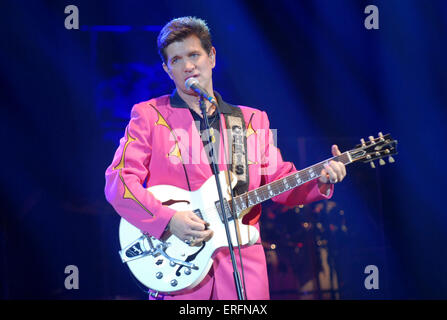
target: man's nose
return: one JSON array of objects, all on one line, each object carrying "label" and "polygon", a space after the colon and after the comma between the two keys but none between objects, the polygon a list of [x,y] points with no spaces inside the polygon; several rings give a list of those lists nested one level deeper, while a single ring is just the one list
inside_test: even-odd
[{"label": "man's nose", "polygon": [[190,72],[194,70],[195,68],[195,64],[190,61],[187,60],[186,59],[184,68],[185,72]]}]

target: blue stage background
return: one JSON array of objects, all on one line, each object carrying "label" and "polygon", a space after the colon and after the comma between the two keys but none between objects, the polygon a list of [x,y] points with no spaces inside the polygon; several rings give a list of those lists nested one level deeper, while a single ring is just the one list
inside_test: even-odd
[{"label": "blue stage background", "polygon": [[[268,112],[272,128],[278,129],[278,144],[284,157],[301,168],[330,157],[330,144],[338,144],[342,150],[350,149],[362,139],[380,132],[391,134],[400,141],[395,163],[374,169],[360,164],[349,165],[347,179],[337,186],[333,200],[346,218],[347,231],[338,272],[342,280],[339,299],[447,299],[446,215],[446,169],[442,163],[445,154],[447,90],[447,2],[441,0],[371,1],[344,0],[286,1],[176,1],[165,1],[17,1],[1,4],[1,38],[0,63],[2,108],[1,241],[0,298],[5,299],[146,299],[119,259],[117,232],[119,217],[104,198],[104,171],[111,161],[127,123],[132,104],[173,91],[173,85],[163,70],[156,49],[156,37],[163,24],[175,17],[190,15],[204,18],[210,26],[217,53],[214,85],[227,102],[260,108]],[[380,289],[368,291],[364,286],[366,265],[377,265],[380,272]],[[64,26],[66,5],[75,5],[79,8],[80,30],[67,30]],[[379,30],[367,30],[364,25],[366,5],[375,4],[379,10]],[[64,285],[66,265],[76,265],[79,270],[79,290],[67,290]],[[273,283],[272,298],[283,299],[281,283]]]}]

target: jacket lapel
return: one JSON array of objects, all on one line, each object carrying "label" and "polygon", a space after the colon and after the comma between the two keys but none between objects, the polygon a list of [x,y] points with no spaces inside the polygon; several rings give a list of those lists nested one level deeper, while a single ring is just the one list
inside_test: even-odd
[{"label": "jacket lapel", "polygon": [[167,116],[166,120],[173,130],[181,152],[183,162],[188,172],[188,174],[193,183],[198,180],[203,182],[205,180],[212,174],[211,170],[199,132],[194,122],[194,120],[189,109],[181,108],[167,108],[171,110]]}]

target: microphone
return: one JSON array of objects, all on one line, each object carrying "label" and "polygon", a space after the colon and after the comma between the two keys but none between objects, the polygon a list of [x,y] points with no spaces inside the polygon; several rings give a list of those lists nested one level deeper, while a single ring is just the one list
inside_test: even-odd
[{"label": "microphone", "polygon": [[193,77],[189,77],[185,82],[185,84],[186,88],[190,89],[197,93],[200,96],[207,100],[213,104],[217,107],[218,105],[215,99],[210,95],[208,93],[199,83],[197,79]]}]

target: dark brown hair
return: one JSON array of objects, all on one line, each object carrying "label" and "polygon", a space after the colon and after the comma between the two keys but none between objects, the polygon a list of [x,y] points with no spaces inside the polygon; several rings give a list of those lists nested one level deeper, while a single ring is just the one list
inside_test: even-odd
[{"label": "dark brown hair", "polygon": [[159,54],[163,62],[167,64],[167,56],[165,50],[167,46],[174,42],[181,41],[190,36],[193,35],[197,36],[200,40],[203,48],[208,55],[210,52],[212,47],[211,36],[208,26],[204,20],[194,17],[180,17],[172,20],[165,25],[158,36],[157,43]]}]

